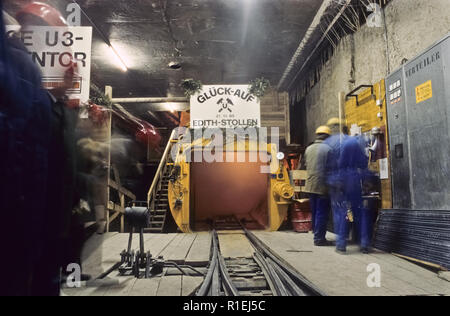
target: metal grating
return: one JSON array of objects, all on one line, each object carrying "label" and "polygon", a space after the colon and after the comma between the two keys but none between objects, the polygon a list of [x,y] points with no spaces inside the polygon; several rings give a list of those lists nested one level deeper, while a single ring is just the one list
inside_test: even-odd
[{"label": "metal grating", "polygon": [[382,210],[378,219],[374,243],[375,248],[391,253],[395,253],[423,261],[433,263],[441,266],[450,270],[450,211],[424,211],[402,210]]}]

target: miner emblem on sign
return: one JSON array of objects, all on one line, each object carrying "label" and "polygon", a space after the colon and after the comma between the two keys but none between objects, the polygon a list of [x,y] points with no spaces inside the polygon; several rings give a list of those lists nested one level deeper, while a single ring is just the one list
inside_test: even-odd
[{"label": "miner emblem on sign", "polygon": [[232,110],[228,107],[234,105],[232,101],[228,98],[227,97],[225,101],[224,98],[222,98],[216,103],[221,106],[221,107],[219,111],[220,114],[223,110],[228,110],[231,114],[232,112]]}]

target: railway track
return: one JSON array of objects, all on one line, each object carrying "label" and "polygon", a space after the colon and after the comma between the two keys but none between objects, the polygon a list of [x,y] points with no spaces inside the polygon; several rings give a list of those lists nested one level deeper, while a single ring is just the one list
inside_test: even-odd
[{"label": "railway track", "polygon": [[224,258],[221,253],[217,229],[212,230],[211,234],[212,240],[210,264],[204,281],[196,293],[196,296],[326,296],[323,292],[293,269],[284,263],[263,243],[252,233],[243,227],[240,227],[254,249],[253,258]]}]

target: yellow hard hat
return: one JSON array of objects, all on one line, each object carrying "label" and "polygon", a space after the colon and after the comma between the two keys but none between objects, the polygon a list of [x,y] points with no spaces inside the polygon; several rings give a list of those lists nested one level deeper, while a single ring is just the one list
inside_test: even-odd
[{"label": "yellow hard hat", "polygon": [[339,118],[335,117],[330,119],[329,119],[327,123],[327,126],[339,125],[341,124],[341,120]]},{"label": "yellow hard hat", "polygon": [[317,134],[324,134],[331,135],[331,131],[329,127],[327,126],[321,126],[317,128],[316,133]]}]

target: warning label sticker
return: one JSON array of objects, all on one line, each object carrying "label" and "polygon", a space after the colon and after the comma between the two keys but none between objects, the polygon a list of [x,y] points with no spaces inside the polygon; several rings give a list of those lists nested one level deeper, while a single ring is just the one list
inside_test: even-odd
[{"label": "warning label sticker", "polygon": [[433,95],[432,90],[432,81],[430,80],[416,87],[416,103],[419,103],[432,98]]}]

